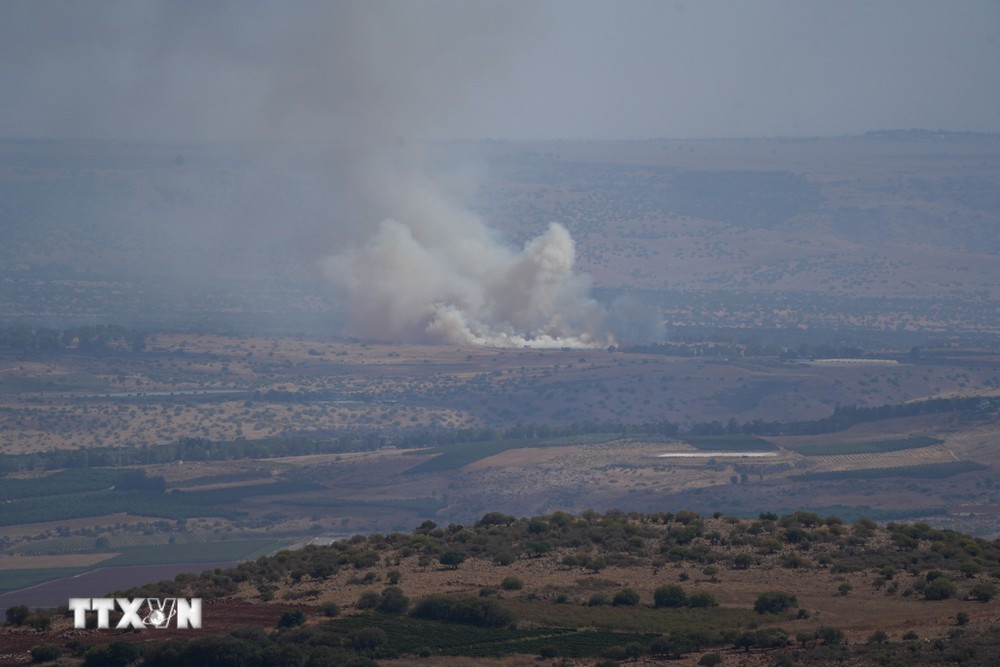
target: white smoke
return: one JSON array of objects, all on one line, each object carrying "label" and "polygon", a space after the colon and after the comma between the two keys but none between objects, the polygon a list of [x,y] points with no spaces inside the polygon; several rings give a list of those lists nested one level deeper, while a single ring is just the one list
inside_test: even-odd
[{"label": "white smoke", "polygon": [[206,260],[185,261],[166,252],[168,264],[197,285],[237,246],[246,249],[246,258],[287,254],[298,263],[320,262],[334,286],[347,292],[349,332],[377,338],[499,345],[603,345],[609,343],[602,310],[588,295],[588,281],[574,272],[574,244],[563,227],[556,225],[518,251],[502,243],[482,220],[461,207],[415,152],[426,138],[448,134],[452,121],[461,124],[471,83],[488,82],[503,90],[505,57],[536,36],[541,22],[535,4],[510,0],[349,0],[284,3],[238,2],[180,3],[169,0],[112,0],[95,2],[7,2],[0,26],[0,87],[7,93],[0,107],[0,126],[18,128],[17,136],[112,138],[130,140],[233,142],[282,160],[304,150],[310,163],[332,165],[295,202],[280,201],[270,193],[281,188],[265,181],[271,161],[261,159],[260,189],[245,193],[239,207],[184,210],[156,224],[182,247],[195,246]]},{"label": "white smoke", "polygon": [[347,291],[350,315],[347,333],[368,338],[508,347],[603,347],[614,341],[606,330],[606,315],[602,307],[590,297],[587,277],[574,272],[575,245],[566,228],[556,222],[518,251],[500,242],[493,231],[476,215],[452,205],[429,188],[403,200],[400,216],[382,221],[373,235],[360,245],[323,261],[324,274]]}]

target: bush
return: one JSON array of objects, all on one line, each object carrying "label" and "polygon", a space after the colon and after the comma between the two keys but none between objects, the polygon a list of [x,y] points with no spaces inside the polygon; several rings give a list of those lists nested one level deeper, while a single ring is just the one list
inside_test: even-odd
[{"label": "bush", "polygon": [[666,607],[682,607],[688,605],[688,598],[684,590],[680,586],[674,585],[663,585],[654,590],[654,605],[659,608]]},{"label": "bush", "polygon": [[439,560],[440,564],[451,568],[455,569],[466,559],[465,555],[457,551],[448,551],[440,556]]},{"label": "bush", "polygon": [[394,586],[386,588],[383,592],[380,600],[376,608],[380,612],[391,614],[404,614],[409,607],[410,603],[409,598],[405,596],[401,588]]},{"label": "bush", "polygon": [[610,604],[611,600],[605,593],[599,592],[593,594],[588,601],[588,606],[601,606]]},{"label": "bush", "polygon": [[349,633],[346,643],[349,647],[359,651],[372,651],[388,644],[388,637],[383,629],[372,627],[365,627],[353,631]]},{"label": "bush", "polygon": [[61,657],[62,653],[58,646],[51,644],[42,644],[31,649],[32,661],[38,663],[52,661],[56,660]]},{"label": "bush", "polygon": [[339,605],[335,602],[330,601],[322,604],[319,608],[320,612],[329,617],[334,617],[339,615],[341,610]]},{"label": "bush", "polygon": [[971,599],[982,602],[987,602],[997,595],[998,590],[996,585],[988,582],[981,582],[976,584],[970,589],[969,596]]},{"label": "bush", "polygon": [[687,606],[693,608],[702,608],[718,606],[718,602],[714,595],[708,591],[695,591],[687,598]]},{"label": "bush", "polygon": [[767,613],[779,613],[788,610],[789,608],[797,606],[797,600],[795,596],[783,592],[775,591],[760,593],[754,605],[754,610],[758,613],[762,614]]},{"label": "bush", "polygon": [[25,621],[30,614],[30,609],[25,605],[15,605],[7,608],[5,613],[6,615],[6,624],[13,626],[18,626],[23,625]]},{"label": "bush", "polygon": [[355,605],[357,609],[363,610],[374,609],[381,603],[382,596],[372,591],[365,591],[359,598]]},{"label": "bush", "polygon": [[720,653],[714,652],[703,654],[697,664],[704,667],[715,667],[722,663],[723,659]]},{"label": "bush", "polygon": [[830,626],[820,626],[815,632],[815,636],[825,644],[834,645],[844,643],[845,639],[844,631]]},{"label": "bush", "polygon": [[522,579],[511,574],[503,579],[500,585],[503,590],[510,591],[520,590],[524,588],[524,583]]},{"label": "bush", "polygon": [[870,635],[867,640],[867,644],[884,644],[888,642],[889,638],[886,632],[882,630],[878,630]]},{"label": "bush", "polygon": [[634,606],[639,604],[640,598],[638,592],[631,588],[624,588],[616,593],[613,598],[612,604],[616,606]]},{"label": "bush", "polygon": [[84,657],[83,667],[124,667],[140,658],[140,649],[134,644],[116,641],[103,645],[96,645],[87,650]]},{"label": "bush", "polygon": [[943,577],[937,578],[929,582],[924,588],[923,593],[926,600],[936,601],[947,599],[953,597],[958,594],[957,587],[951,582]]},{"label": "bush", "polygon": [[515,619],[513,612],[496,600],[489,598],[481,598],[461,595],[433,594],[422,599],[415,605],[411,613],[414,617],[487,627],[503,627],[514,623]]},{"label": "bush", "polygon": [[277,628],[287,628],[296,627],[304,624],[306,620],[305,614],[300,610],[290,610],[282,613],[277,623]]}]

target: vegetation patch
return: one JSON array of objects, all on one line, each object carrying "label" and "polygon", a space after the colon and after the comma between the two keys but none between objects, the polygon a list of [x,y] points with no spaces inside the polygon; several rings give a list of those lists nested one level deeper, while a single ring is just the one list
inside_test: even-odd
[{"label": "vegetation patch", "polygon": [[909,438],[879,440],[856,442],[830,443],[807,445],[798,445],[786,448],[804,456],[821,456],[881,453],[926,447],[943,443],[943,440],[927,436],[914,436]]},{"label": "vegetation patch", "polygon": [[750,435],[736,434],[729,435],[699,435],[683,436],[682,441],[697,449],[705,451],[734,452],[769,451],[776,449],[771,443],[761,438]]},{"label": "vegetation patch", "polygon": [[0,570],[0,593],[8,591],[18,590],[40,584],[51,580],[73,576],[91,569],[86,567],[64,567],[62,568],[41,568]]},{"label": "vegetation patch", "polygon": [[101,564],[105,566],[117,566],[180,563],[217,562],[247,560],[271,553],[280,548],[284,543],[278,540],[266,539],[248,539],[159,545],[153,548],[141,547],[124,549],[119,555]]},{"label": "vegetation patch", "polygon": [[921,479],[940,479],[960,474],[988,469],[988,467],[972,461],[947,461],[949,462],[932,463],[907,466],[816,472],[790,476],[789,479],[797,481],[830,481],[854,479],[874,479],[892,477],[897,477]]}]

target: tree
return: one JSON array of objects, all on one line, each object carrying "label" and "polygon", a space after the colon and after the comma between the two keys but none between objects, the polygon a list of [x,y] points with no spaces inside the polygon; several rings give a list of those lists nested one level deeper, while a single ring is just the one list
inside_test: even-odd
[{"label": "tree", "polygon": [[439,562],[443,565],[455,569],[466,559],[465,555],[457,551],[447,551],[439,557]]},{"label": "tree", "polygon": [[686,606],[688,602],[687,595],[681,586],[673,585],[663,585],[654,590],[654,606],[659,608],[666,607],[670,607],[674,608]]},{"label": "tree", "polygon": [[797,605],[797,600],[795,596],[779,591],[770,591],[759,595],[754,605],[754,610],[758,613],[762,614],[767,613],[779,613]]},{"label": "tree", "polygon": [[30,614],[30,609],[25,605],[15,605],[7,608],[5,613],[6,615],[6,624],[13,626],[22,626]]},{"label": "tree", "polygon": [[118,641],[107,644],[94,646],[87,650],[83,663],[84,667],[124,667],[140,658],[140,648],[134,644]]},{"label": "tree", "polygon": [[970,589],[969,596],[971,599],[982,602],[987,602],[997,595],[998,590],[996,585],[989,582],[979,582]]},{"label": "tree", "polygon": [[381,599],[376,608],[383,613],[396,614],[404,614],[409,607],[410,602],[409,598],[405,596],[401,588],[394,586],[389,586],[382,593]]},{"label": "tree", "polygon": [[708,591],[695,591],[688,597],[687,606],[693,608],[702,608],[718,606],[718,602],[714,595]]},{"label": "tree", "polygon": [[638,605],[640,601],[640,597],[638,592],[631,588],[624,588],[616,593],[611,603],[616,606],[633,606]]},{"label": "tree", "polygon": [[58,646],[51,644],[41,644],[31,649],[32,661],[38,663],[56,660],[61,657],[62,653]]},{"label": "tree", "polygon": [[925,600],[936,601],[947,599],[953,597],[958,594],[957,587],[951,582],[943,577],[939,577],[928,583],[924,588],[923,592]]},{"label": "tree", "polygon": [[306,619],[305,614],[300,610],[290,610],[282,613],[277,623],[277,628],[290,628],[305,624]]}]

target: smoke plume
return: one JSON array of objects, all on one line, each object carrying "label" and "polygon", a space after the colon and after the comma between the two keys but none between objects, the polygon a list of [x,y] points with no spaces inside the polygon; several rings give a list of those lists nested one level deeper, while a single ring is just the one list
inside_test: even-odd
[{"label": "smoke plume", "polygon": [[[422,0],[418,2],[379,0],[178,3],[164,0],[110,0],[84,4],[62,0],[41,3],[15,0],[7,4],[0,32],[5,56],[0,64],[0,87],[7,93],[0,109],[0,125],[22,137],[115,139],[167,142],[220,142],[252,146],[263,158],[240,202],[202,197],[210,204],[191,210],[178,207],[160,219],[143,218],[176,248],[190,248],[188,259],[163,251],[163,262],[195,284],[213,274],[197,257],[210,257],[214,266],[236,255],[261,272],[252,258],[279,256],[319,263],[332,288],[344,292],[350,333],[384,339],[501,345],[608,345],[602,309],[588,295],[588,280],[574,271],[574,243],[564,227],[554,223],[522,248],[510,247],[481,219],[459,204],[450,181],[428,166],[418,150],[429,139],[449,135],[452,125],[461,125],[470,83],[494,82],[502,90],[505,57],[538,35],[539,17],[534,4],[513,1]],[[284,192],[270,165],[303,154],[322,157],[324,185],[314,187],[315,168]],[[207,183],[194,183],[198,192],[217,192]],[[153,248],[141,265],[157,264]],[[289,192],[309,191],[288,204]]]}]

